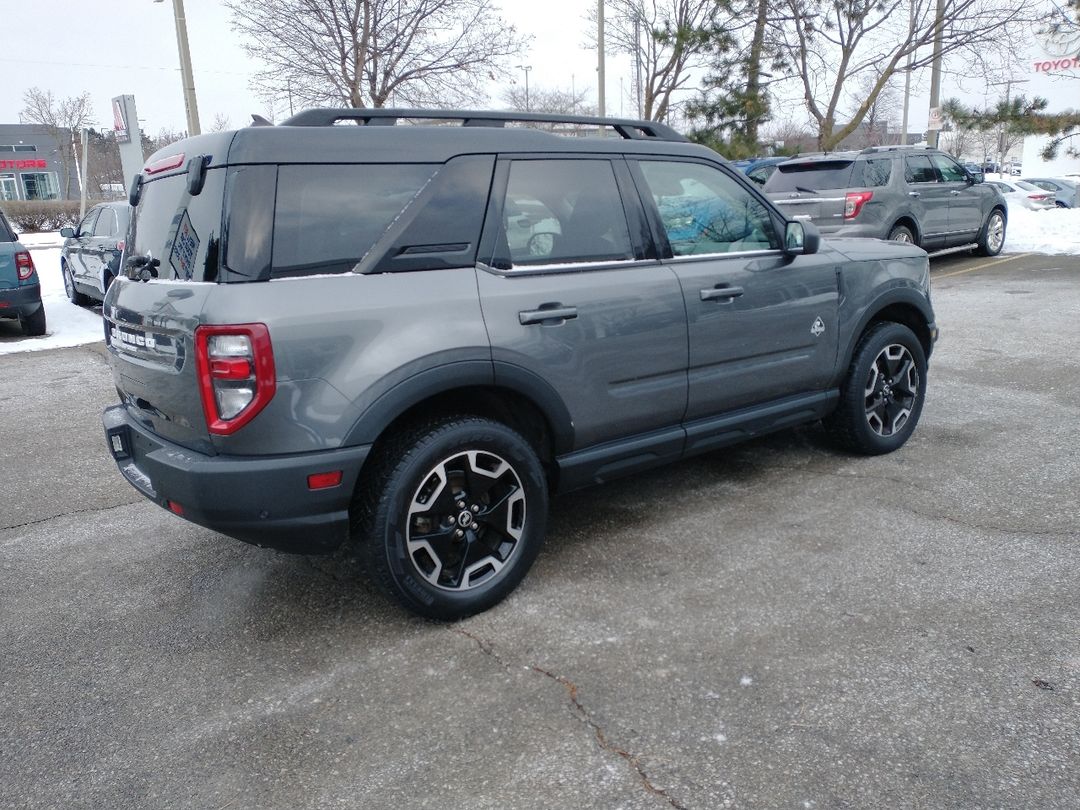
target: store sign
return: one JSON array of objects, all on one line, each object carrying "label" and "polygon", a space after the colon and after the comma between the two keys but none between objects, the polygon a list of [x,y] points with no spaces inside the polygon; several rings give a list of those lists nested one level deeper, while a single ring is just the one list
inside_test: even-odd
[{"label": "store sign", "polygon": [[1044,56],[1034,61],[1033,66],[1036,73],[1064,70],[1075,70],[1080,68],[1080,26],[1067,20],[1054,23],[1038,36],[1038,43]]},{"label": "store sign", "polygon": [[1035,72],[1048,72],[1080,68],[1080,56],[1035,61],[1033,65]]},{"label": "store sign", "polygon": [[123,97],[116,97],[112,99],[112,104],[114,119],[114,135],[117,143],[126,143],[130,142],[130,137],[123,100]]},{"label": "store sign", "polygon": [[34,169],[36,168],[45,169],[48,165],[46,160],[0,160],[0,169]]}]

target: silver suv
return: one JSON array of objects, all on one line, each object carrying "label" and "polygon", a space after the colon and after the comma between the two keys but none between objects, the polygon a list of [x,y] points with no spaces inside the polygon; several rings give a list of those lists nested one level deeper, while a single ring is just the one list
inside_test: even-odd
[{"label": "silver suv", "polygon": [[994,186],[982,182],[949,155],[938,150],[921,147],[873,147],[857,152],[841,152],[805,155],[780,164],[764,186],[764,192],[792,220],[814,222],[825,236],[869,237],[917,244],[930,252],[951,252],[976,249],[986,256],[997,255],[1004,245],[1007,211],[1005,200]]},{"label": "silver suv", "polygon": [[[746,177],[713,152],[654,122],[444,111],[312,110],[277,125],[201,135],[155,153],[134,185],[125,274],[111,284],[103,308],[112,370],[121,402],[103,413],[108,446],[130,485],[174,514],[250,543],[304,553],[327,552],[354,542],[376,581],[411,610],[444,620],[483,610],[506,596],[524,576],[544,539],[549,496],[818,419],[841,447],[867,454],[895,451],[913,434],[925,399],[928,359],[936,337],[926,253],[912,245],[854,240],[821,243],[814,225],[787,221]],[[462,126],[405,125],[399,118],[454,121]],[[565,127],[572,138],[514,123]]]}]

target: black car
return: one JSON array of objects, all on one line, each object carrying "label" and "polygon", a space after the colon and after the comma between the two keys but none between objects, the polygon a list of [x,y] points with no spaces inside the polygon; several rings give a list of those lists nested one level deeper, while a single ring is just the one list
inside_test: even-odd
[{"label": "black car", "polygon": [[102,301],[112,281],[119,271],[129,219],[129,204],[125,201],[100,204],[90,210],[75,229],[63,228],[60,233],[65,240],[61,253],[61,269],[68,298],[73,304],[84,305],[91,299]]}]

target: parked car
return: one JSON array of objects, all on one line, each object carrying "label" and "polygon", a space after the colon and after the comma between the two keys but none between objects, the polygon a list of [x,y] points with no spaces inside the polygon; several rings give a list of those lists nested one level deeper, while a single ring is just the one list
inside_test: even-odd
[{"label": "parked car", "polygon": [[[924,403],[928,359],[937,336],[926,253],[914,245],[858,240],[822,241],[813,223],[786,220],[753,183],[712,151],[655,122],[511,113],[311,109],[274,126],[188,137],[155,153],[131,189],[135,211],[124,270],[105,298],[106,345],[120,402],[103,413],[107,444],[126,480],[146,497],[186,519],[254,544],[313,554],[353,542],[377,584],[412,611],[448,620],[486,609],[507,595],[526,574],[545,536],[549,493],[572,490],[819,418],[837,445],[865,455],[896,451],[913,434]],[[505,122],[555,123],[613,130],[616,137],[567,137]],[[467,126],[394,126],[399,117],[462,122]]]},{"label": "parked car", "polygon": [[1032,210],[1042,210],[1054,208],[1056,203],[1054,194],[1028,182],[1022,181],[998,179],[987,182],[996,187],[1008,202]]},{"label": "parked car", "polygon": [[67,296],[75,305],[84,305],[91,300],[102,301],[110,285],[119,272],[129,221],[130,204],[126,201],[105,203],[93,207],[75,228],[64,228],[59,232],[65,240],[61,250],[61,270]]},{"label": "parked car", "polygon": [[769,156],[733,161],[732,164],[741,170],[748,177],[760,186],[763,186],[779,164],[784,162],[790,158],[783,156]]},{"label": "parked car", "polygon": [[1080,207],[1080,181],[1066,178],[1024,178],[1024,182],[1029,183],[1053,194],[1055,199],[1055,203],[1058,207],[1067,208],[1075,208]]},{"label": "parked car", "polygon": [[767,196],[791,218],[815,223],[824,235],[867,237],[914,243],[930,251],[974,249],[987,256],[999,254],[1004,243],[1008,209],[997,188],[979,182],[947,153],[924,147],[872,147],[861,151],[805,155],[780,164],[763,188]]},{"label": "parked car", "polygon": [[47,325],[46,314],[41,298],[39,281],[31,254],[19,241],[4,214],[0,210],[0,319],[18,319],[25,334],[29,336],[40,336],[46,333]]}]

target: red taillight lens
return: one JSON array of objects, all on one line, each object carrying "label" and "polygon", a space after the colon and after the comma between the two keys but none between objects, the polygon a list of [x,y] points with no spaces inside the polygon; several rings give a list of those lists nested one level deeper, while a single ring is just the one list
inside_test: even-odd
[{"label": "red taillight lens", "polygon": [[228,435],[235,432],[253,419],[273,397],[276,390],[276,374],[269,332],[264,323],[221,326],[198,326],[195,332],[195,350],[201,397],[209,431],[219,435]]},{"label": "red taillight lens", "polygon": [[845,200],[844,219],[850,219],[858,216],[864,204],[870,200],[873,196],[873,191],[864,191],[862,192],[850,192],[846,194]]},{"label": "red taillight lens", "polygon": [[314,474],[309,475],[307,479],[309,489],[314,490],[332,488],[340,485],[342,480],[343,474],[341,470]]},{"label": "red taillight lens", "polygon": [[20,251],[15,254],[15,260],[17,271],[18,280],[27,280],[34,273],[35,267],[30,253],[25,251]]}]

